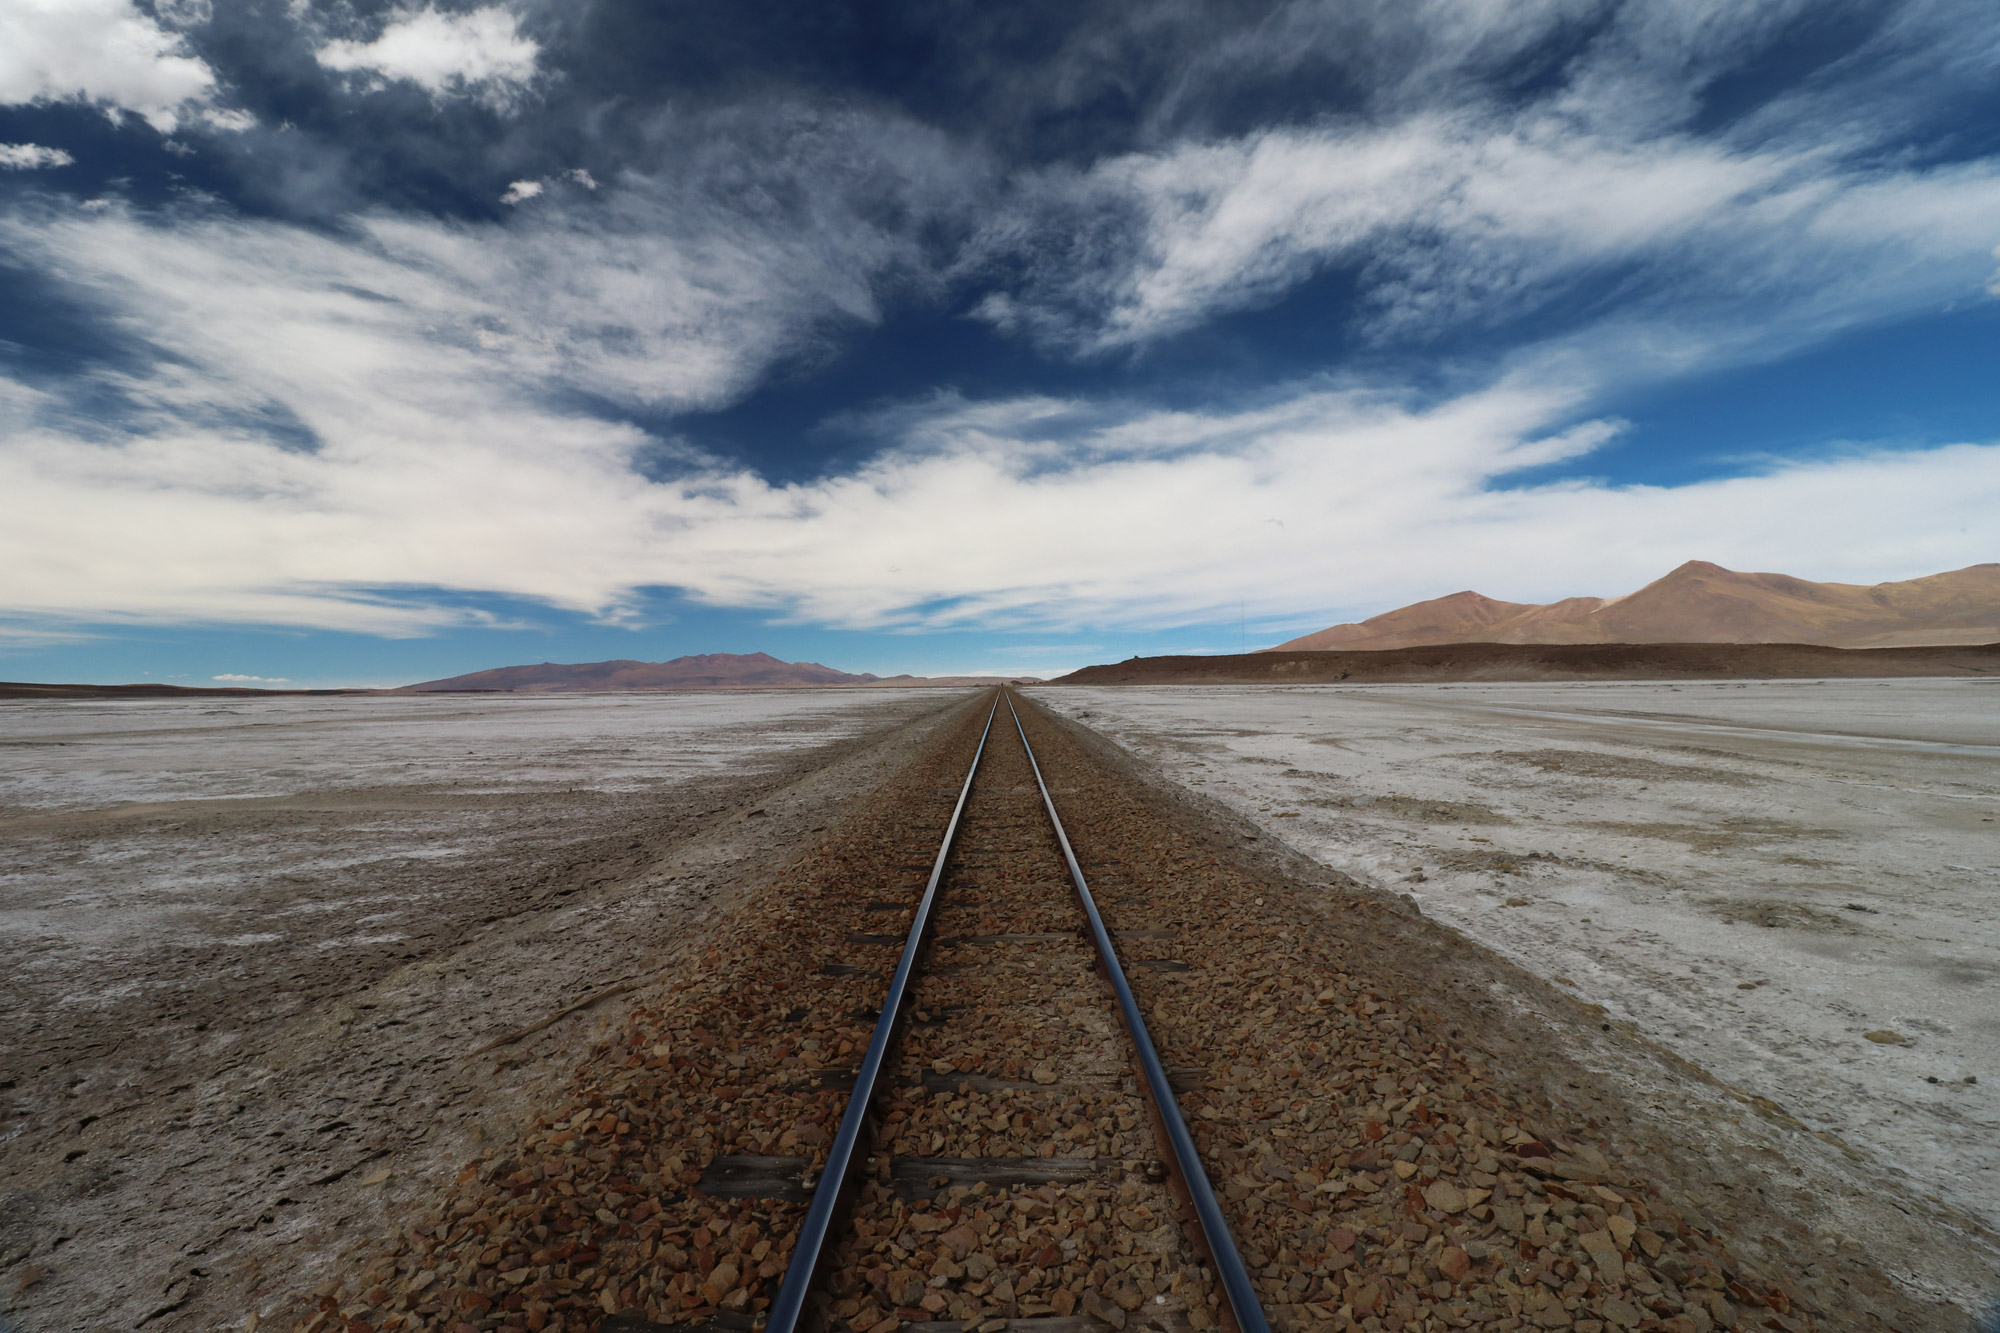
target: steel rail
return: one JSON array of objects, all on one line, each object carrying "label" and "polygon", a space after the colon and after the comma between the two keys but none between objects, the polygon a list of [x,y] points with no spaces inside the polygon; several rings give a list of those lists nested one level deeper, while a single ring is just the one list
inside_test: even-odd
[{"label": "steel rail", "polygon": [[762,1333],[795,1333],[821,1265],[826,1240],[853,1185],[856,1151],[864,1131],[879,1077],[886,1062],[931,919],[938,889],[955,842],[1000,699],[997,693],[934,862],[868,1048],[777,1295]]},{"label": "steel rail", "polygon": [[1010,695],[1007,701],[1087,921],[1102,965],[1115,992],[1128,1035],[1136,1051],[1145,1076],[1156,1117],[1170,1145],[1180,1180],[1238,1327],[1244,1333],[1269,1333],[1269,1327],[1248,1271],[1237,1248],[1180,1111],[1166,1071],[1153,1044],[1109,934],[1076,857]]}]

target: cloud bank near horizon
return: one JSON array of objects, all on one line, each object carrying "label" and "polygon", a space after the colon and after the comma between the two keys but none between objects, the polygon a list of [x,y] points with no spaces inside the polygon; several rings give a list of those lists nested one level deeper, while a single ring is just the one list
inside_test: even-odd
[{"label": "cloud bank near horizon", "polygon": [[[779,61],[638,93],[594,83],[625,9],[389,8],[341,20],[90,0],[135,41],[94,63],[48,5],[0,0],[0,27],[34,43],[0,66],[0,99],[51,118],[68,105],[137,119],[132,150],[208,164],[215,179],[148,199],[17,170],[0,196],[0,250],[60,316],[62,356],[0,353],[0,611],[20,634],[80,623],[256,624],[414,635],[485,618],[468,597],[505,597],[611,623],[639,621],[650,590],[850,628],[1158,626],[1250,612],[1276,618],[1405,602],[1483,581],[1520,600],[1628,589],[1689,557],[1865,583],[1993,559],[2000,527],[2000,441],[1823,440],[1811,449],[1716,461],[1668,485],[1617,475],[1616,395],[1776,358],[1855,329],[1990,301],[2000,234],[2000,147],[1959,130],[2000,45],[2000,18],[1971,3],[1850,5],[1806,73],[1776,74],[1789,33],[1834,21],[1804,5],[1431,3],[1402,9],[1279,3],[1248,22],[1202,4],[1164,7],[1148,27],[1116,5],[1083,13],[1055,52],[1027,62],[972,34],[944,86],[1007,109],[957,121],[935,95]],[[967,393],[979,367],[944,364],[822,415],[864,446],[824,455],[823,431],[778,442],[788,467],[704,439],[703,421],[842,373],[844,348],[926,318],[982,328],[1047,381]],[[1190,401],[1130,373],[1222,329],[1249,348]],[[1317,363],[1278,356],[1295,333],[1270,312],[1301,310],[1340,330]],[[314,84],[327,118],[273,122],[273,73]],[[1339,105],[1252,92],[1350,76]],[[1112,82],[1135,104],[1108,125],[1092,109]]]}]

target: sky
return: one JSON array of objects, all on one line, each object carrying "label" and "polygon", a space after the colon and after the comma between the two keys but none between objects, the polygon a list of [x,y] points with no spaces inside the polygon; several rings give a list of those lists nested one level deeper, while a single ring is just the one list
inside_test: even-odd
[{"label": "sky", "polygon": [[2000,10],[1988,0],[1304,0],[694,4],[679,0],[389,4],[272,0],[0,0],[0,679],[391,685],[513,663],[761,651],[861,671],[1049,673],[1139,653],[1237,651],[1467,587],[1516,602],[1629,592],[1688,559],[1865,584],[2000,560]]}]

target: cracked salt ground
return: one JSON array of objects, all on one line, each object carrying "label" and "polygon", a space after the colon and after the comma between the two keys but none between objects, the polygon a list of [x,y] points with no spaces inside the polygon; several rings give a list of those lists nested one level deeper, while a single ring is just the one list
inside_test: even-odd
[{"label": "cracked salt ground", "polygon": [[367,793],[381,786],[396,790],[386,808],[401,809],[410,788],[439,784],[456,793],[634,790],[668,783],[797,745],[802,734],[844,735],[899,704],[879,693],[774,690],[635,695],[280,697],[219,707],[201,701],[147,700],[0,703],[8,728],[0,749],[0,813],[13,817],[44,810],[94,811],[100,819],[130,817],[129,805],[178,800],[257,800],[310,792],[320,799],[347,792],[356,810],[371,808]]},{"label": "cracked salt ground", "polygon": [[[442,1160],[456,1161],[548,1079],[557,1053],[597,1022],[603,1002],[653,974],[778,846],[826,822],[826,810],[880,779],[902,724],[964,697],[925,690],[909,695],[827,691],[557,698],[282,698],[218,707],[191,701],[0,703],[0,920],[7,966],[0,970],[0,1092],[7,1113],[0,1149],[0,1301],[31,1330],[233,1328],[270,1290],[327,1268]],[[468,1069],[486,1043],[576,1008],[539,1028]]]},{"label": "cracked salt ground", "polygon": [[[1643,683],[1337,687],[1051,688],[1034,692],[1311,858],[1401,895],[1727,1081],[1770,1126],[1798,1125],[1772,1141],[1787,1153],[1825,1153],[1833,1139],[1861,1182],[1921,1214],[1962,1209],[1959,1224],[1979,1233],[2000,1217],[2000,1110],[1993,1061],[2000,1009],[2000,835],[2000,685],[1990,681]],[[1970,1303],[1996,1283],[1990,1268],[1965,1274],[1913,1254],[1911,1266]],[[1868,744],[1826,743],[1813,734],[1844,729]],[[1863,1223],[1828,1219],[1834,1234],[1852,1237]]]}]

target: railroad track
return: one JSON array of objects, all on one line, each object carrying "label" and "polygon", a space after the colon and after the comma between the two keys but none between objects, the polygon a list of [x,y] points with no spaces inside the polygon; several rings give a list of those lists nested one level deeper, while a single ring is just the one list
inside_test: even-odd
[{"label": "railroad track", "polygon": [[[909,909],[888,991],[823,1169],[811,1182],[813,1199],[765,1327],[779,1333],[860,1314],[860,1293],[878,1290],[892,1304],[878,1324],[956,1329],[1026,1310],[1064,1321],[1267,1333],[1268,1324],[1175,1099],[1170,1074],[1162,1063],[1010,697],[998,690],[921,896]],[[1021,1078],[966,1077],[959,1066],[985,1063],[987,1018],[1009,1010],[1034,1012],[1069,1035],[1068,1049],[1014,1062]],[[1010,1129],[1046,1127],[1068,1153],[1028,1157],[946,1156],[943,1150],[997,1119]],[[974,1255],[1011,1214],[1025,1233],[1042,1238],[1024,1282],[993,1276]],[[1098,1127],[1109,1121],[1127,1133],[1149,1125],[1157,1150],[1111,1161],[1097,1158]],[[1151,1257],[1120,1269],[1135,1275],[1078,1296],[1058,1275],[1089,1274],[1136,1251]],[[891,1213],[916,1198],[927,1200],[941,1228],[897,1232]],[[1130,1062],[1123,1070],[1103,1039],[1114,1023],[1122,1030]],[[875,1261],[886,1250],[892,1257],[936,1256],[912,1269]],[[870,933],[853,942],[879,946],[896,936]],[[920,1151],[901,1157],[887,1145],[890,1138]]]},{"label": "railroad track", "polygon": [[[827,1327],[837,1333],[1205,1333],[1334,1330],[1576,1329],[1578,1333],[1680,1333],[1821,1326],[1796,1289],[1727,1249],[1701,1202],[1619,1152],[1637,1135],[1578,1068],[1548,1061],[1542,1028],[1515,1036],[1453,988],[1508,983],[1444,933],[1361,894],[1307,903],[1279,876],[1245,869],[1217,838],[1160,813],[1067,734],[1001,694],[949,714],[770,881],[743,884],[707,931],[681,940],[620,1014],[573,1016],[500,1049],[499,1059],[578,1059],[567,1089],[540,1115],[487,1146],[449,1186],[419,1185],[395,1208],[396,1230],[339,1253],[279,1308],[296,1333],[643,1333]],[[1179,1116],[1185,1105],[1224,1200],[1233,1241]],[[1459,1041],[1473,1024],[1513,1054],[1506,1069]],[[1574,1099],[1552,1101],[1531,1085],[1559,1069]],[[1032,733],[1061,772],[1052,790],[1028,745]],[[1190,1067],[1161,1066],[1142,1009],[1167,1052]]]}]

